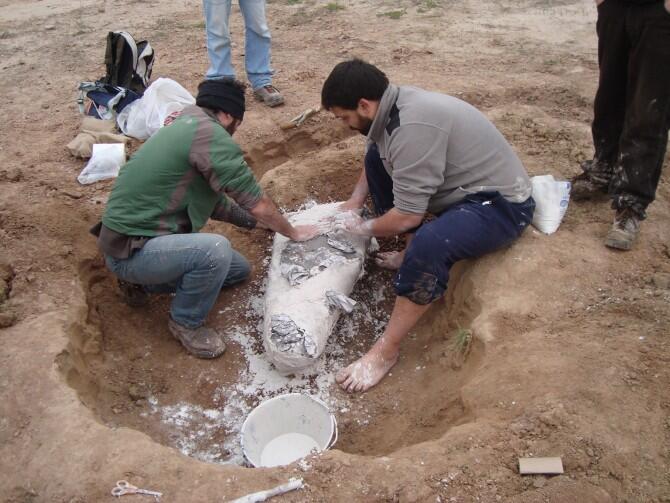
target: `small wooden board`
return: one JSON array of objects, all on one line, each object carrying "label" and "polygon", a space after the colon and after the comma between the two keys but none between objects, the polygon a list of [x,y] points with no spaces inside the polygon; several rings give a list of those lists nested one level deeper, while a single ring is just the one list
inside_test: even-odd
[{"label": "small wooden board", "polygon": [[532,474],[545,474],[547,475],[560,474],[564,473],[561,457],[549,457],[547,458],[519,458],[519,473],[523,475]]}]

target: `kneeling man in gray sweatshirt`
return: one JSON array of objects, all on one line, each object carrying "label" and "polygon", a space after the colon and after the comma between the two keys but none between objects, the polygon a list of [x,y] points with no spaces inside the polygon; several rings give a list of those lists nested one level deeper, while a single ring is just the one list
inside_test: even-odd
[{"label": "kneeling man in gray sweatshirt", "polygon": [[[528,176],[521,162],[503,136],[483,114],[465,102],[453,97],[416,88],[391,85],[385,74],[373,65],[354,58],[336,65],[322,88],[322,106],[368,139],[364,167],[349,199],[341,207],[342,211],[351,211],[346,226],[349,232],[379,237],[407,234],[407,245],[404,251],[379,254],[376,261],[380,266],[399,270],[393,282],[397,296],[392,314],[383,334],[364,356],[338,373],[337,380],[344,389],[351,392],[365,391],[378,383],[397,361],[400,343],[434,301],[442,297],[446,291],[451,266],[459,260],[478,257],[507,245],[517,239],[532,220],[534,205]],[[365,220],[357,216],[369,193],[377,215],[375,219]],[[434,219],[423,223],[427,214],[435,215]]]}]

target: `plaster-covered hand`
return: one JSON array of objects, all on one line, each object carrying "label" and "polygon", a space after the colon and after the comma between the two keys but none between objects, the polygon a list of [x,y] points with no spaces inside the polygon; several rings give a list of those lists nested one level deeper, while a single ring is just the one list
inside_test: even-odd
[{"label": "plaster-covered hand", "polygon": [[364,201],[360,201],[357,199],[350,198],[338,206],[337,209],[339,212],[358,211],[363,207]]},{"label": "plaster-covered hand", "polygon": [[341,229],[347,232],[358,235],[371,235],[371,220],[365,220],[357,213],[353,211],[349,211],[347,212],[338,214],[335,221],[334,229]]},{"label": "plaster-covered hand", "polygon": [[280,213],[275,204],[267,195],[263,195],[257,204],[248,211],[250,212],[262,225],[295,241],[305,241],[314,237],[320,233],[320,229],[314,225],[306,225],[294,226]]},{"label": "plaster-covered hand", "polygon": [[320,228],[316,225],[297,225],[293,226],[293,230],[289,237],[294,241],[306,241],[315,237],[320,234]]}]

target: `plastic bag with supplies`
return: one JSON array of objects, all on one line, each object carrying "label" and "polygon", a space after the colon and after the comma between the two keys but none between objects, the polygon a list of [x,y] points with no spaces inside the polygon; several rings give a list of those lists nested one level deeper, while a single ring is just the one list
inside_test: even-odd
[{"label": "plastic bag with supplies", "polygon": [[126,160],[125,149],[125,144],[121,143],[113,143],[109,144],[94,144],[92,148],[92,155],[89,161],[77,178],[78,182],[84,185],[93,183],[102,180],[118,176],[119,170]]},{"label": "plastic bag with supplies", "polygon": [[537,229],[546,234],[552,234],[557,230],[567,210],[570,196],[571,184],[569,181],[556,181],[552,175],[544,175],[531,177],[532,193],[536,206],[532,223]]},{"label": "plastic bag with supplies", "polygon": [[195,98],[177,82],[168,78],[159,78],[148,87],[143,96],[123,109],[117,116],[117,123],[123,134],[142,140],[146,140],[161,128],[166,117],[175,112],[182,110],[185,106],[195,104]]}]

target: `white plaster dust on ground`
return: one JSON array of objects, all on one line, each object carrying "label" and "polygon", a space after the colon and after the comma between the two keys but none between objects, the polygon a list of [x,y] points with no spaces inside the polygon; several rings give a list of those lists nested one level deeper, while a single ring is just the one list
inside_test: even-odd
[{"label": "white plaster dust on ground", "polygon": [[[357,335],[365,324],[380,334],[388,319],[388,312],[379,306],[388,299],[389,289],[384,285],[379,285],[368,294],[361,288],[355,288],[353,294],[358,303],[353,313],[341,317],[329,339],[324,353],[314,368],[301,376],[281,376],[263,354],[261,339],[263,300],[263,287],[259,285],[261,293],[248,300],[245,315],[250,323],[227,328],[228,341],[239,346],[246,364],[239,373],[236,386],[218,386],[211,398],[217,408],[205,408],[192,403],[161,404],[155,396],[149,399],[150,409],[146,416],[157,415],[169,434],[173,446],[184,454],[206,462],[244,464],[244,459],[240,442],[240,433],[242,424],[249,413],[264,400],[286,393],[298,392],[312,395],[323,401],[338,416],[354,413],[354,421],[361,426],[368,425],[370,417],[366,409],[350,404],[347,396],[335,391],[335,373],[363,353],[363,347],[355,345]],[[228,306],[220,312],[227,312]]]}]

